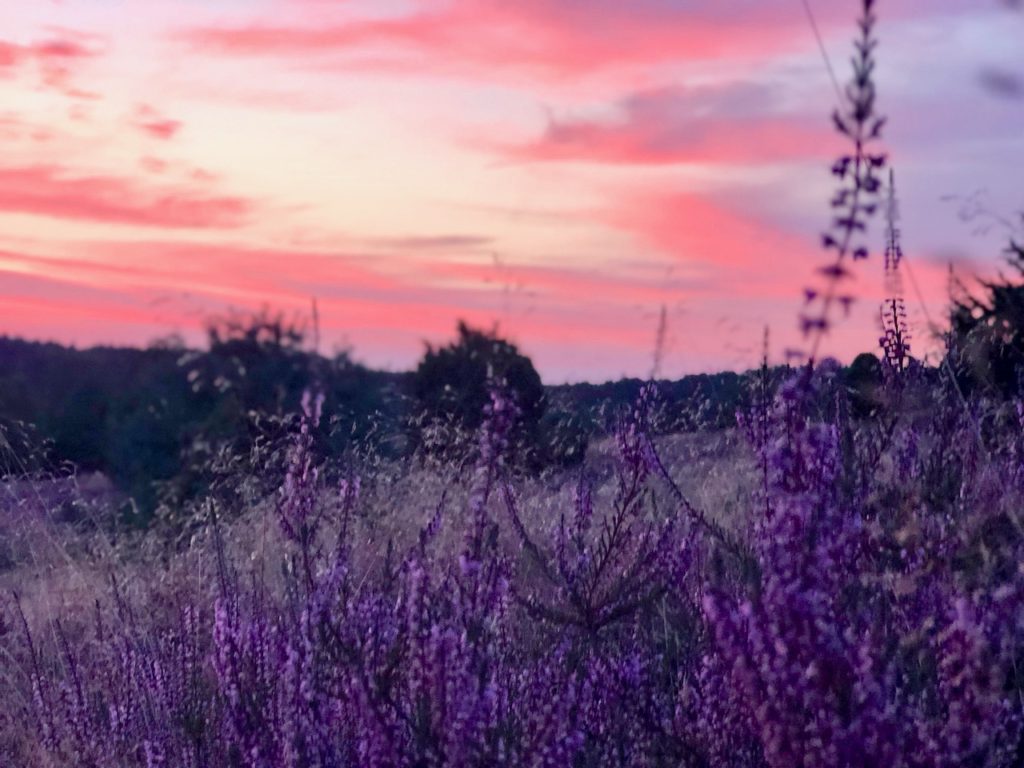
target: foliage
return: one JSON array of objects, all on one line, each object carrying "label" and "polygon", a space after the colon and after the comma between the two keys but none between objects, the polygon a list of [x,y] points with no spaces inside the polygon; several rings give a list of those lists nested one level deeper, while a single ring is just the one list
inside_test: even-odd
[{"label": "foliage", "polygon": [[517,463],[535,468],[553,464],[573,465],[582,461],[587,444],[585,429],[566,414],[548,414],[548,400],[540,377],[529,358],[519,352],[515,345],[499,337],[496,331],[479,330],[459,322],[457,339],[441,348],[429,345],[410,382],[416,409],[412,421],[412,439],[415,446],[426,453],[454,459],[465,456],[473,447],[473,434],[479,428],[492,384],[500,383],[514,400],[520,414],[512,440]]},{"label": "foliage", "polygon": [[[161,501],[180,506],[207,493],[215,479],[209,471],[220,455],[247,459],[265,437],[270,422],[297,410],[303,391],[317,382],[335,418],[322,429],[321,440],[338,456],[354,444],[382,438],[381,422],[397,422],[399,376],[369,371],[343,355],[330,360],[303,348],[303,328],[266,312],[251,317],[235,316],[210,323],[208,350],[192,351],[161,345],[142,350],[101,347],[82,351],[49,344],[0,339],[0,417],[34,424],[49,444],[54,463],[68,462],[82,471],[102,471],[133,497],[145,523]],[[381,444],[382,452],[401,450]]]},{"label": "foliage", "polygon": [[881,405],[882,383],[882,365],[877,356],[871,353],[862,353],[855,358],[845,373],[844,379],[850,400],[851,408],[854,415],[862,418],[877,413]]},{"label": "foliage", "polygon": [[443,765],[1010,766],[1022,753],[1019,660],[1024,588],[1017,565],[1024,553],[1024,532],[1016,515],[1024,495],[1024,446],[1020,421],[993,423],[982,447],[975,439],[975,425],[946,383],[933,384],[937,417],[926,425],[905,417],[883,433],[877,419],[853,420],[842,406],[823,419],[817,404],[826,390],[843,399],[836,367],[823,364],[810,379],[803,370],[746,416],[753,452],[764,459],[765,482],[749,502],[749,528],[731,531],[717,525],[678,488],[647,429],[650,394],[620,426],[618,477],[608,498],[581,476],[568,506],[553,518],[524,509],[505,460],[517,413],[511,398],[496,390],[479,433],[478,458],[461,513],[446,493],[412,542],[391,547],[383,561],[360,557],[373,524],[361,510],[361,478],[331,480],[313,439],[322,402],[307,398],[274,512],[280,528],[281,581],[270,580],[266,566],[230,557],[216,521],[212,551],[217,577],[168,601],[141,594],[131,603],[116,583],[91,622],[66,618],[33,629],[19,618],[13,653],[21,662],[24,711],[52,759],[67,765]]},{"label": "foliage", "polygon": [[[224,518],[211,513],[208,540],[194,552],[209,577],[168,584],[152,577],[129,594],[117,574],[94,608],[36,616],[16,594],[0,620],[0,643],[13,672],[0,680],[7,706],[0,724],[30,722],[30,735],[0,739],[0,755],[21,765],[238,767],[589,766],[1010,768],[1024,763],[1024,520],[1024,401],[965,396],[955,380],[907,362],[905,346],[885,336],[882,360],[864,358],[856,369],[871,388],[869,399],[832,360],[816,361],[779,377],[765,363],[737,416],[754,482],[738,519],[724,520],[693,501],[657,438],[658,387],[649,383],[615,425],[618,458],[614,475],[603,487],[582,469],[568,495],[557,489],[531,510],[512,466],[522,423],[537,423],[512,388],[487,375],[469,478],[448,483],[416,534],[403,540],[366,506],[364,491],[375,480],[333,456],[318,436],[328,400],[312,388],[303,393],[282,455],[271,515],[277,531],[260,530],[261,548],[232,547]],[[862,156],[865,126],[871,126],[873,1],[864,0],[853,85],[847,92],[860,129],[839,121]],[[853,239],[869,218],[867,188],[837,227]],[[828,329],[833,295],[812,305],[812,336]],[[867,170],[841,173],[844,186],[871,187]],[[407,520],[414,514],[391,487],[395,517]],[[852,245],[826,244],[844,270]],[[846,280],[829,274],[825,298]]]},{"label": "foliage", "polygon": [[[0,338],[0,417],[34,424],[49,447],[53,463],[70,463],[83,472],[102,471],[133,498],[146,517],[158,506],[180,507],[222,486],[243,466],[251,474],[264,459],[268,447],[279,443],[305,389],[318,380],[330,421],[322,425],[319,438],[328,454],[337,459],[354,449],[370,449],[388,458],[412,453],[422,436],[418,428],[410,436],[402,425],[414,420],[415,399],[406,397],[410,375],[369,370],[343,355],[329,359],[307,349],[295,338],[304,328],[265,311],[251,318],[252,328],[237,316],[212,322],[208,350],[187,350],[178,345],[156,344],[145,350],[105,348],[78,350],[51,344]],[[578,466],[591,438],[614,433],[616,418],[636,400],[643,381],[626,380],[600,385],[581,383],[545,387],[544,400],[549,404],[538,420],[533,466]],[[653,428],[660,433],[726,428],[743,399],[746,377],[732,372],[661,382],[661,407]],[[465,449],[466,427],[435,422],[432,427],[438,442],[457,432]]]},{"label": "foliage", "polygon": [[1002,397],[1019,396],[1024,390],[1024,290],[1024,246],[1011,242],[1008,259],[1011,274],[981,282],[982,295],[972,295],[967,292],[955,300],[951,313],[953,363],[965,387]]}]

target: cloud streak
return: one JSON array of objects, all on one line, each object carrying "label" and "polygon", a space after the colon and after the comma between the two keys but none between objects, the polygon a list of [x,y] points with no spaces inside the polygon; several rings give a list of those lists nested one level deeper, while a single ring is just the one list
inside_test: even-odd
[{"label": "cloud streak", "polygon": [[[343,4],[341,13],[333,14],[316,4],[308,15],[316,24],[272,17],[241,24],[196,25],[179,31],[176,36],[194,51],[237,57],[260,57],[303,61],[313,66],[342,65],[386,72],[429,73],[495,80],[549,78],[557,81],[602,76],[621,71],[645,71],[670,64],[760,59],[814,46],[803,10],[791,0],[634,0],[625,3],[620,0],[460,0],[453,2],[418,0],[404,13],[385,16],[358,13],[364,3]],[[912,0],[893,0],[886,9],[889,18],[914,18],[966,10],[964,0],[933,0],[926,8]],[[843,3],[817,3],[814,7],[820,26],[827,32],[848,21],[851,11]]]},{"label": "cloud streak", "polygon": [[825,121],[794,114],[772,113],[772,90],[744,84],[726,84],[715,88],[669,87],[633,93],[615,103],[615,116],[598,118],[550,118],[542,135],[526,143],[500,145],[494,148],[509,159],[527,161],[574,161],[613,164],[655,165],[680,163],[737,164],[826,157],[834,142]]},{"label": "cloud streak", "polygon": [[219,55],[297,59],[320,65],[332,62],[384,70],[429,71],[473,77],[523,75],[563,79],[605,74],[616,70],[663,65],[681,60],[711,60],[734,56],[756,56],[784,50],[803,29],[791,19],[760,11],[757,3],[744,3],[744,14],[726,14],[716,9],[721,4],[636,0],[628,4],[597,0],[588,3],[527,0],[511,3],[500,0],[465,0],[451,3],[422,2],[409,14],[380,18],[353,17],[311,25],[270,21],[241,25],[199,26],[181,31],[177,36],[194,50]]},{"label": "cloud streak", "polygon": [[[419,339],[448,337],[458,316],[485,326],[497,321],[530,352],[548,378],[593,378],[646,371],[660,306],[685,310],[686,342],[669,372],[755,363],[763,326],[770,323],[779,348],[794,340],[801,285],[820,263],[817,230],[827,221],[831,159],[841,147],[827,120],[835,95],[800,3],[789,0],[271,0],[218,0],[186,5],[139,0],[130,28],[102,3],[15,3],[1,10],[0,79],[8,97],[0,117],[0,250],[6,333],[48,333],[78,340],[142,342],[164,323],[199,332],[199,314],[268,303],[295,312],[319,298],[326,339],[346,337],[371,362],[410,366],[422,350]],[[900,175],[908,253],[999,254],[1001,241],[977,242],[940,195],[988,186],[993,207],[1009,215],[1020,200],[1007,160],[1024,151],[1019,126],[1020,16],[965,0],[886,0],[881,30],[880,105],[893,118],[886,138]],[[841,80],[854,11],[845,3],[809,0]],[[848,354],[872,347],[877,336],[871,311],[836,336],[836,350]],[[857,292],[872,301],[876,263],[867,263]],[[941,287],[922,263],[923,284]]]},{"label": "cloud streak", "polygon": [[179,133],[183,126],[182,121],[170,118],[163,115],[152,106],[145,104],[137,108],[133,123],[141,131],[151,137],[165,141],[173,138]]},{"label": "cloud streak", "polygon": [[210,194],[196,187],[182,186],[147,186],[130,177],[82,174],[55,165],[0,166],[0,212],[27,214],[49,218],[163,228],[232,228],[240,226],[249,219],[255,208],[255,202],[241,197]]}]

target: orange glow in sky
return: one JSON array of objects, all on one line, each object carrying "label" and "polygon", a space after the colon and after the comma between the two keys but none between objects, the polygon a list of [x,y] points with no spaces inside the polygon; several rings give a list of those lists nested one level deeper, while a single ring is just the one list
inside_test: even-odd
[{"label": "orange glow in sky", "polygon": [[[816,248],[829,216],[830,159],[844,149],[828,118],[837,96],[800,0],[40,0],[0,6],[0,295],[5,305],[0,333],[72,343],[144,344],[175,332],[199,344],[204,318],[233,309],[269,307],[302,314],[317,300],[325,346],[351,347],[358,360],[377,367],[410,368],[429,342],[451,337],[457,319],[498,328],[532,356],[547,382],[646,374],[662,305],[668,309],[664,376],[757,365],[764,326],[771,327],[775,356],[796,343],[801,291],[826,257]],[[1016,169],[1024,163],[1024,87],[1024,15],[987,0],[880,0],[880,109],[890,116],[886,145],[899,178],[904,244],[917,288],[907,296],[920,353],[927,349],[927,317],[942,319],[950,263],[964,274],[994,269],[1022,201]],[[883,265],[877,256],[859,267],[854,311],[829,338],[825,350],[846,359],[875,347]],[[843,81],[856,3],[812,0],[826,50]]]}]

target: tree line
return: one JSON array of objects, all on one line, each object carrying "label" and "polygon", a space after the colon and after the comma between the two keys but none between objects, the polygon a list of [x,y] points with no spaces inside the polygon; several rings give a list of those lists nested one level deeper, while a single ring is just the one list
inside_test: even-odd
[{"label": "tree line", "polygon": [[[298,413],[303,392],[314,389],[323,396],[326,419],[315,439],[326,456],[361,450],[386,458],[430,456],[461,460],[471,455],[491,386],[505,386],[521,411],[512,451],[523,471],[571,467],[581,462],[592,437],[609,434],[644,385],[641,379],[545,386],[530,359],[495,329],[481,329],[459,322],[454,339],[443,345],[427,345],[416,370],[398,373],[372,370],[354,361],[348,352],[322,356],[314,347],[309,326],[278,313],[265,311],[210,320],[204,349],[189,349],[179,342],[160,342],[143,349],[102,347],[82,349],[0,336],[0,423],[11,445],[15,428],[31,426],[41,453],[51,467],[106,474],[131,500],[140,519],[146,521],[164,498],[179,503],[209,492],[210,472],[220,458],[243,456],[272,444],[274,433],[286,431],[288,418]],[[1014,242],[1009,251],[1009,270],[952,302],[946,357],[931,375],[953,374],[961,391],[1003,398],[1019,396],[1024,390],[1024,248]],[[737,409],[748,403],[760,372],[721,372],[661,382],[651,428],[666,433],[732,426]],[[876,355],[865,352],[843,372],[859,417],[871,417],[882,370]]]}]

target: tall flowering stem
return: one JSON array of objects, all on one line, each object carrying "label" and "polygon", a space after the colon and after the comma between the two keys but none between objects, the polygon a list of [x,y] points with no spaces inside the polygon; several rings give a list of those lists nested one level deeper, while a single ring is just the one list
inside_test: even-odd
[{"label": "tall flowering stem", "polygon": [[901,373],[907,368],[910,349],[910,336],[907,320],[906,304],[903,297],[900,267],[903,257],[900,231],[898,225],[899,212],[895,188],[894,174],[890,168],[890,180],[886,205],[885,287],[888,295],[881,307],[881,315],[883,334],[880,341],[887,369],[896,373]]},{"label": "tall flowering stem", "polygon": [[843,91],[844,102],[833,113],[834,127],[852,143],[852,151],[840,157],[833,165],[832,172],[840,181],[840,186],[830,203],[834,213],[830,229],[822,237],[823,247],[834,256],[832,262],[819,270],[822,282],[817,286],[805,288],[805,306],[800,316],[800,327],[809,344],[808,362],[815,362],[822,339],[832,324],[831,313],[837,303],[847,312],[854,298],[844,287],[852,277],[848,263],[868,258],[869,251],[864,242],[868,219],[878,210],[877,197],[881,187],[879,173],[886,163],[886,156],[873,149],[880,137],[886,119],[876,114],[875,64],[874,53],[878,43],[874,33],[876,18],[874,11],[876,0],[862,0],[862,13],[858,23],[860,34],[854,44],[853,77]]}]

